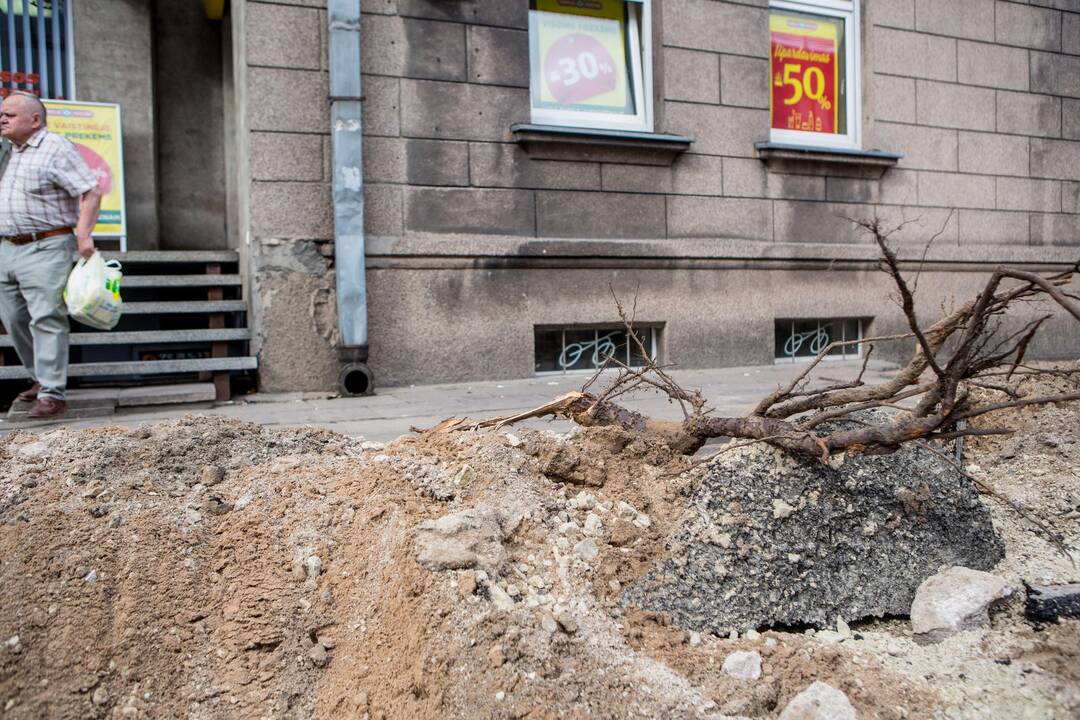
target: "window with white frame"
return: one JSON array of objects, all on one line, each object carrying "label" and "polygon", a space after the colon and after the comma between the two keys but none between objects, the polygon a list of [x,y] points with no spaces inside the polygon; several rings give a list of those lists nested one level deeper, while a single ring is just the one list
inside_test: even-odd
[{"label": "window with white frame", "polygon": [[13,91],[19,90],[33,93],[43,98],[70,99],[74,98],[73,77],[73,57],[71,35],[71,0],[0,0],[0,97],[6,97]]},{"label": "window with white frame", "polygon": [[770,5],[770,137],[773,142],[827,147],[858,148],[860,144],[859,8],[857,0],[771,0]]},{"label": "window with white frame", "polygon": [[532,122],[539,124],[613,130],[652,131],[651,0],[531,0],[529,18],[531,109]]}]

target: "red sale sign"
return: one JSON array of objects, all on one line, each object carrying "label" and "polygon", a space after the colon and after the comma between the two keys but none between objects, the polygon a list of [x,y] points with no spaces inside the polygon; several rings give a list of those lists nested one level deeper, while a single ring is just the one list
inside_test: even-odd
[{"label": "red sale sign", "polygon": [[544,61],[545,80],[551,93],[558,103],[575,104],[616,89],[618,79],[614,70],[615,63],[607,49],[595,38],[587,34],[575,33],[560,38],[553,44]]},{"label": "red sale sign", "polygon": [[774,13],[770,18],[771,44],[771,127],[781,129],[833,134],[840,132],[838,128],[838,36],[840,31],[836,23],[824,18],[817,20],[803,16]]}]

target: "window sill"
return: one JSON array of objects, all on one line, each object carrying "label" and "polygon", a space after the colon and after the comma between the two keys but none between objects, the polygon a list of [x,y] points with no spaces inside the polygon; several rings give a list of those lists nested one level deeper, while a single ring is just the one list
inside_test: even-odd
[{"label": "window sill", "polygon": [[800,173],[815,172],[849,174],[853,172],[861,177],[881,177],[885,171],[894,166],[905,156],[901,153],[895,153],[878,150],[869,150],[838,148],[828,148],[767,142],[755,143],[759,158],[772,170],[780,172],[796,172]]},{"label": "window sill", "polygon": [[687,150],[693,142],[693,138],[678,135],[599,129],[565,127],[519,123],[511,126],[514,141],[519,145],[534,159],[584,161],[619,162],[664,166],[671,165],[677,155]]}]

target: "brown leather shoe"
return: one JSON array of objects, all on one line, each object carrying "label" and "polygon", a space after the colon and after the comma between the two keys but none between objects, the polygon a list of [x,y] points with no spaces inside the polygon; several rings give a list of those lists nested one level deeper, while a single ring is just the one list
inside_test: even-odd
[{"label": "brown leather shoe", "polygon": [[31,402],[37,399],[39,392],[41,388],[40,384],[35,382],[30,388],[21,392],[16,396],[18,401]]},{"label": "brown leather shoe", "polygon": [[33,419],[48,419],[58,417],[64,414],[67,410],[67,402],[48,396],[43,396],[36,399],[34,406],[27,412],[27,417]]}]

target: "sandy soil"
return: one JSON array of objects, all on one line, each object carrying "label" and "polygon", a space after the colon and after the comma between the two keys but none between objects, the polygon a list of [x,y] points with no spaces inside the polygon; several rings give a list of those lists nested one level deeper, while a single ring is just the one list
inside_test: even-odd
[{"label": "sandy soil", "polygon": [[[313,429],[277,430],[216,418],[188,417],[132,430],[115,428],[11,434],[0,441],[0,717],[6,718],[662,718],[775,717],[792,696],[817,679],[846,691],[863,718],[1072,718],[1080,716],[1080,622],[1034,627],[1022,617],[1023,582],[1076,582],[1080,574],[1032,524],[992,497],[986,498],[1008,550],[996,572],[1021,590],[986,627],[926,648],[913,643],[906,618],[853,624],[850,633],[765,632],[726,638],[689,634],[658,615],[617,608],[616,596],[664,555],[664,541],[687,513],[685,500],[701,468],[666,449],[616,431],[427,434],[380,446]],[[969,443],[964,463],[977,478],[1053,529],[1080,562],[1080,405],[1018,410],[996,420],[1019,427],[1017,436]],[[417,564],[417,525],[480,504],[498,508],[508,520],[507,561],[490,576],[472,569],[429,571]],[[753,649],[762,654],[764,675],[757,681],[738,680],[719,671],[729,652]],[[570,523],[593,532],[596,556],[575,550],[584,537]]]}]

